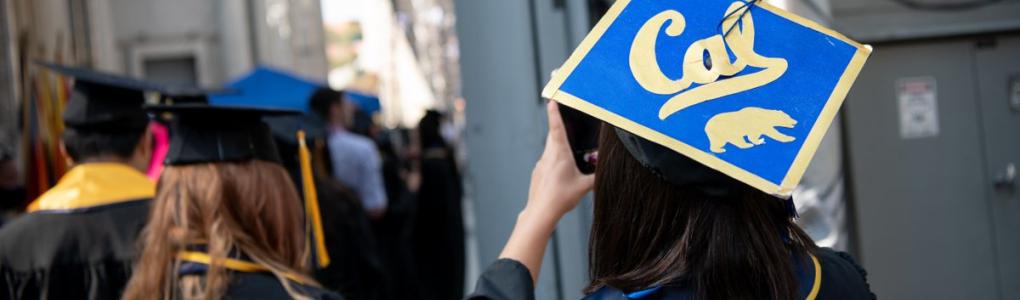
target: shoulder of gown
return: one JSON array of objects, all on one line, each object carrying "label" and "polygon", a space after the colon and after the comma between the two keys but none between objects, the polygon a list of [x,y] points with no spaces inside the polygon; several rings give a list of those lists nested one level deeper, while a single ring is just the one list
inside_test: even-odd
[{"label": "shoulder of gown", "polygon": [[148,215],[149,201],[131,201],[108,207],[70,213],[49,213],[41,212],[26,214],[5,225],[0,231],[0,298],[21,299],[38,298],[42,295],[47,295],[51,298],[82,298],[91,299],[118,298],[131,274],[133,261],[137,253],[137,237],[144,226]]},{"label": "shoulder of gown", "polygon": [[[289,299],[291,298],[287,291],[281,283],[275,276],[265,273],[253,273],[233,272],[231,276],[233,277],[225,298],[230,299]],[[343,297],[335,293],[322,288],[298,283],[291,281],[291,286],[295,291],[312,299],[343,300]]]},{"label": "shoulder of gown", "polygon": [[522,263],[511,259],[500,259],[490,265],[478,279],[475,290],[467,299],[474,300],[501,300],[520,299],[531,300],[535,299],[534,290],[534,286],[530,272]]},{"label": "shoulder of gown", "polygon": [[876,295],[873,294],[867,281],[867,273],[854,259],[850,254],[828,248],[820,248],[816,253],[822,272],[822,281],[817,299],[876,299]]}]

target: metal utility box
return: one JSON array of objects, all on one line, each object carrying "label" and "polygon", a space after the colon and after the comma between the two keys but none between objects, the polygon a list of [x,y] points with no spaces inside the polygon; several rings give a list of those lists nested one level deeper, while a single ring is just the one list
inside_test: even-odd
[{"label": "metal utility box", "polygon": [[878,44],[845,103],[845,133],[855,210],[860,260],[868,271],[872,290],[883,298],[902,299],[1020,299],[1020,193],[1017,189],[1016,166],[1020,161],[1020,34],[1015,33],[984,36]]}]

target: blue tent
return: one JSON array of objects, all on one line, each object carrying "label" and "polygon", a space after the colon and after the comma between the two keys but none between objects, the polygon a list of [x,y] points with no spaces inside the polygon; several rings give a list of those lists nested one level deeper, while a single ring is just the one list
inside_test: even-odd
[{"label": "blue tent", "polygon": [[[317,88],[328,86],[324,83],[307,79],[279,70],[264,66],[259,66],[248,74],[228,84],[228,88],[237,91],[236,93],[214,95],[209,98],[212,105],[239,105],[292,109],[309,112],[308,99]],[[363,110],[371,114],[381,109],[378,97],[355,92],[348,92],[348,98],[357,104]]]},{"label": "blue tent", "polygon": [[372,114],[381,110],[381,105],[378,97],[376,96],[370,95],[355,91],[345,91],[347,98],[358,105],[359,109],[368,113],[368,114]]},{"label": "blue tent", "polygon": [[315,90],[326,85],[322,83],[302,78],[289,73],[264,66],[259,66],[248,74],[228,84],[227,87],[237,91],[237,93],[214,95],[210,98],[211,104],[220,105],[241,105],[293,109],[308,112],[308,99]]}]

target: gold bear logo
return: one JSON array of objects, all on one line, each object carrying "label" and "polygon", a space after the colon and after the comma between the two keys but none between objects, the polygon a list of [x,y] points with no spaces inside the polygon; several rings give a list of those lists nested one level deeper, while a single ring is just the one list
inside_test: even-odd
[{"label": "gold bear logo", "polygon": [[795,138],[778,132],[775,127],[793,128],[798,122],[781,110],[772,110],[755,107],[747,107],[737,111],[717,114],[706,122],[705,130],[710,142],[710,151],[717,153],[723,153],[727,143],[732,144],[738,148],[745,149],[765,143],[763,136],[767,136],[777,141],[784,143],[793,142]]}]

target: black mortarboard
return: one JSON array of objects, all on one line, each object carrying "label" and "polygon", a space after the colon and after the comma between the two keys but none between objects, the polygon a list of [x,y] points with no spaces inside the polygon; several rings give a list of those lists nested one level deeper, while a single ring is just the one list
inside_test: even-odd
[{"label": "black mortarboard", "polygon": [[263,119],[269,126],[273,135],[278,141],[291,145],[298,145],[299,142],[295,133],[298,131],[305,131],[307,139],[323,139],[327,138],[326,125],[321,119],[314,116],[305,114],[306,115],[296,115],[268,116]]},{"label": "black mortarboard", "polygon": [[735,191],[743,190],[744,184],[718,171],[704,165],[670,149],[621,129],[616,128],[615,133],[630,154],[643,166],[662,179],[675,185],[694,187],[709,195],[716,196],[726,196]]},{"label": "black mortarboard", "polygon": [[64,109],[63,120],[68,127],[77,128],[106,128],[113,129],[120,128],[133,129],[145,126],[149,120],[143,108],[146,100],[145,92],[161,90],[159,85],[123,76],[99,72],[83,68],[77,68],[45,63],[39,63],[43,66],[66,76],[74,78],[74,85],[69,99]]},{"label": "black mortarboard", "polygon": [[236,106],[217,106],[204,104],[150,105],[149,110],[158,113],[168,113],[172,114],[170,144],[165,164],[170,165],[178,165],[198,163],[253,160],[261,160],[280,163],[279,155],[269,127],[261,120],[265,116],[300,114],[298,111]]},{"label": "black mortarboard", "polygon": [[159,104],[169,105],[182,104],[206,104],[211,103],[210,98],[211,96],[220,95],[226,95],[239,94],[239,91],[231,89],[215,89],[211,90],[187,86],[175,86],[164,88],[161,92]]}]

